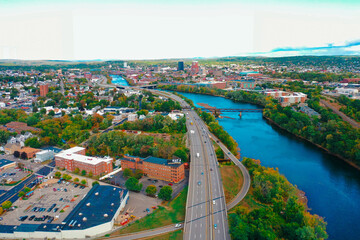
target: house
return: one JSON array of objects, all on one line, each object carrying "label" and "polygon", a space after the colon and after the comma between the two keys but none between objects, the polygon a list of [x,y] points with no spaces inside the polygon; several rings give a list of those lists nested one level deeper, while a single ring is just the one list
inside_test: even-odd
[{"label": "house", "polygon": [[37,153],[41,151],[40,149],[37,149],[29,147],[25,147],[21,149],[21,155],[25,153],[26,154],[26,158],[29,159],[34,158],[36,154]]},{"label": "house", "polygon": [[19,152],[21,151],[21,148],[20,144],[14,143],[8,143],[4,146],[4,150],[6,154],[12,154],[16,151],[20,151]]}]

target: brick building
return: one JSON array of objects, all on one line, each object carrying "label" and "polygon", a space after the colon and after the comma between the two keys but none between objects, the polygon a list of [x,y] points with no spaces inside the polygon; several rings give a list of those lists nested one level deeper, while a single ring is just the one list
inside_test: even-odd
[{"label": "brick building", "polygon": [[55,155],[56,166],[67,169],[69,171],[74,171],[77,167],[80,171],[85,170],[88,174],[90,171],[94,175],[106,174],[113,171],[112,158],[108,157],[102,158],[94,157],[90,157],[85,155],[85,148],[81,147],[74,147],[69,149],[61,151],[61,152]]},{"label": "brick building", "polygon": [[49,89],[48,85],[40,85],[40,96],[44,97],[45,96],[46,96],[49,91]]},{"label": "brick building", "polygon": [[139,169],[143,171],[145,176],[146,175],[149,177],[166,181],[173,182],[177,183],[183,180],[185,176],[184,165],[180,159],[167,160],[167,159],[158,158],[150,156],[145,158],[136,157],[127,155],[125,155],[123,159],[121,159],[121,168]]},{"label": "brick building", "polygon": [[41,151],[40,149],[37,149],[29,147],[25,147],[20,150],[20,154],[26,153],[24,154],[26,154],[26,158],[29,159],[34,158],[36,154],[37,153]]}]

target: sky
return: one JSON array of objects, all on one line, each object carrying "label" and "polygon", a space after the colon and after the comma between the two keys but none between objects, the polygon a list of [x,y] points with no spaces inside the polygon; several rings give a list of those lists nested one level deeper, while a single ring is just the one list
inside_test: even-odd
[{"label": "sky", "polygon": [[238,56],[258,55],[265,56],[317,55],[360,55],[360,0],[206,0],[116,0],[60,0],[0,0],[0,59],[50,60],[70,60],[151,59]]}]

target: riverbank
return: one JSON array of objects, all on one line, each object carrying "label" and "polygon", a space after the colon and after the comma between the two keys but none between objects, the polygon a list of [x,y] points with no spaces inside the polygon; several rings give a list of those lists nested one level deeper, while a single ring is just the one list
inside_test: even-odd
[{"label": "riverbank", "polygon": [[[258,106],[265,107],[265,105],[274,102],[269,101],[265,96],[258,94],[251,93],[245,92],[249,95],[242,98],[241,101],[234,99],[234,92],[226,92],[222,90],[217,91],[217,95],[212,89],[202,90],[198,90],[194,88],[189,89],[178,86],[174,89],[174,87],[170,86],[162,87],[168,90],[186,92],[185,90],[193,90],[186,93],[191,93],[205,95],[220,97],[223,97],[230,100],[234,102],[247,103],[254,104]],[[342,155],[334,152],[327,148],[319,144],[314,142],[307,138],[294,133],[281,126],[278,123],[278,126],[295,136],[306,141],[323,150],[329,154],[338,158],[342,160],[351,166],[360,171],[360,165],[356,164],[356,160],[353,158],[349,158]],[[345,152],[350,150],[348,146],[347,149],[343,148],[344,154]],[[272,122],[276,123],[272,118],[267,118],[272,120]],[[333,136],[332,132],[330,132],[329,135]],[[321,141],[325,141],[325,138],[321,140]],[[250,97],[255,95],[257,97]],[[343,131],[339,133],[344,134]],[[304,127],[309,127],[308,125]],[[300,131],[302,129],[297,129]],[[333,145],[335,144],[337,143],[333,143]]]},{"label": "riverbank", "polygon": [[308,139],[299,135],[295,134],[291,132],[287,129],[281,126],[275,122],[271,119],[263,115],[263,117],[270,125],[275,126],[282,130],[283,130],[292,135],[315,146],[317,147],[328,154],[336,157],[342,160],[351,166],[359,170],[360,170],[360,166],[359,166],[352,162],[348,160],[342,156],[338,154],[336,154],[330,151],[324,147],[311,141]]}]

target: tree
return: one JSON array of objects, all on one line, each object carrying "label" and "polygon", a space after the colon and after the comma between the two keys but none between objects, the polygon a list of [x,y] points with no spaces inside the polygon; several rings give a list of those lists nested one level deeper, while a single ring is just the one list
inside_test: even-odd
[{"label": "tree", "polygon": [[8,209],[12,206],[12,202],[10,201],[6,201],[2,203],[2,208],[6,210],[7,209]]},{"label": "tree", "polygon": [[95,181],[93,182],[92,183],[93,188],[95,185],[99,185],[99,182],[98,181]]},{"label": "tree", "polygon": [[27,153],[26,152],[22,152],[20,155],[21,158],[23,159],[27,159]]},{"label": "tree", "polygon": [[123,171],[123,177],[127,178],[132,176],[133,174],[132,170],[128,168],[125,168]]},{"label": "tree", "polygon": [[2,209],[4,208],[0,207],[0,216],[2,214],[4,210]]},{"label": "tree", "polygon": [[30,192],[31,190],[31,188],[27,187],[25,187],[23,191],[26,193]]},{"label": "tree", "polygon": [[146,188],[145,192],[146,190],[147,195],[151,196],[155,196],[155,195],[157,191],[157,189],[155,185],[150,185]]},{"label": "tree", "polygon": [[125,183],[125,185],[128,190],[137,192],[141,191],[143,185],[141,184],[139,184],[139,180],[133,177],[130,177]]},{"label": "tree", "polygon": [[81,171],[80,170],[79,168],[75,168],[74,173],[77,174]]},{"label": "tree", "polygon": [[31,138],[27,138],[29,139],[25,140],[25,146],[28,146],[34,148],[40,148],[41,146],[40,142],[39,142],[37,137],[33,137]]},{"label": "tree", "polygon": [[7,141],[10,135],[9,132],[2,130],[0,130],[0,143],[5,144]]},{"label": "tree", "polygon": [[58,180],[61,176],[61,174],[58,170],[56,173],[55,171],[55,178],[58,178]]},{"label": "tree", "polygon": [[75,178],[74,181],[74,182],[78,183],[76,182],[79,182],[79,178]]},{"label": "tree", "polygon": [[55,114],[56,113],[52,110],[50,110],[48,114],[50,116],[54,116]]},{"label": "tree", "polygon": [[45,113],[46,115],[46,109],[45,108],[41,108],[40,113],[44,115]]},{"label": "tree", "polygon": [[14,157],[19,158],[20,156],[20,152],[18,151],[14,151],[14,155],[13,153]]},{"label": "tree", "polygon": [[24,196],[25,194],[25,192],[24,191],[20,191],[18,195],[20,198]]},{"label": "tree", "polygon": [[93,175],[94,174],[90,171],[88,174],[89,177],[91,178]]},{"label": "tree", "polygon": [[85,176],[86,174],[86,170],[82,170],[81,173],[82,176]]},{"label": "tree", "polygon": [[137,179],[141,179],[141,178],[143,175],[143,171],[139,169],[137,169],[136,168],[134,177]]},{"label": "tree", "polygon": [[160,189],[160,191],[158,195],[159,198],[164,200],[167,201],[171,200],[172,196],[173,188],[172,190],[171,186],[164,186],[164,187]]},{"label": "tree", "polygon": [[173,155],[175,155],[177,157],[181,158],[182,161],[187,161],[187,155],[185,151],[181,149],[179,149],[175,151]]},{"label": "tree", "polygon": [[80,181],[82,182],[81,183],[82,185],[86,185],[87,183],[88,182],[84,179]]}]

